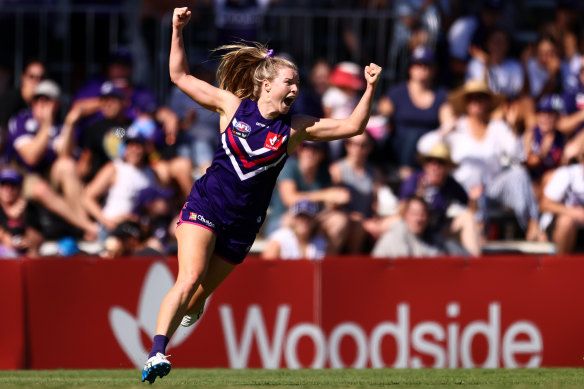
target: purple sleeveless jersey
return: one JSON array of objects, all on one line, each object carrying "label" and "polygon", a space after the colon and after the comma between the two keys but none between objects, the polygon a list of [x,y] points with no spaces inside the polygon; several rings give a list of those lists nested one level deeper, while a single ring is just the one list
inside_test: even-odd
[{"label": "purple sleeveless jersey", "polygon": [[[266,213],[277,178],[288,156],[287,147],[290,135],[290,125],[291,115],[285,115],[272,119],[266,119],[261,116],[255,101],[243,100],[227,128],[221,135],[220,142],[211,165],[203,176],[195,182],[181,214],[180,222],[189,222],[210,229],[217,234],[216,252],[232,262],[239,263],[243,260],[265,218]],[[222,246],[230,246],[234,239],[241,244],[243,252],[236,253],[237,249],[226,252],[220,252]]]}]

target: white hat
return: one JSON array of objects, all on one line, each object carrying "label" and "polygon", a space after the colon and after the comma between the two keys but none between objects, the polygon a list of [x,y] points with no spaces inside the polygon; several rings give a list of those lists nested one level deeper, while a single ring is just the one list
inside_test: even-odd
[{"label": "white hat", "polygon": [[59,99],[61,92],[60,88],[57,83],[51,80],[43,80],[36,86],[34,96],[45,96],[52,99]]}]

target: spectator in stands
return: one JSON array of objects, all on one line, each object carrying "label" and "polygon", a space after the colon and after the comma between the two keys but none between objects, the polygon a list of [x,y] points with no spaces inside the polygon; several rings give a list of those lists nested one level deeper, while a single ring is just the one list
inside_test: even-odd
[{"label": "spectator in stands", "polygon": [[415,159],[417,142],[422,135],[437,128],[441,123],[452,121],[454,117],[450,105],[446,102],[447,90],[434,85],[435,80],[434,53],[430,48],[420,46],[413,50],[410,60],[409,73],[409,79],[391,88],[387,94],[380,99],[378,106],[379,113],[390,117],[392,128],[389,142],[390,154],[400,168],[400,178],[405,179],[411,174],[413,169],[418,166]]},{"label": "spectator in stands", "polygon": [[541,36],[537,42],[534,49],[530,44],[525,50],[522,55],[524,70],[526,77],[525,82],[531,97],[537,101],[544,95],[557,93],[561,93],[563,89],[564,81],[569,75],[569,69],[566,63],[560,56],[557,42],[550,36]]},{"label": "spectator in stands", "polygon": [[43,238],[39,224],[39,218],[36,209],[22,196],[22,187],[23,177],[19,172],[13,169],[3,169],[0,173],[0,257],[16,257],[23,254],[29,257],[35,257],[39,255],[39,248],[43,240]]},{"label": "spectator in stands", "polygon": [[582,65],[578,74],[576,87],[570,90],[564,92],[562,96],[564,109],[558,120],[557,128],[565,137],[567,141],[564,151],[563,162],[566,163],[573,159],[577,159],[582,145],[584,142],[584,131],[581,130],[584,128],[584,63],[584,57],[580,60]]},{"label": "spectator in stands", "polygon": [[264,234],[268,236],[279,227],[289,225],[286,219],[286,211],[300,200],[305,199],[318,203],[321,209],[316,217],[319,230],[323,232],[328,241],[329,252],[333,254],[340,253],[346,243],[348,223],[348,215],[338,208],[350,202],[350,192],[345,188],[332,185],[326,161],[326,144],[321,142],[312,142],[306,141],[297,147],[297,157],[288,159],[278,178],[276,187],[270,205],[270,214],[264,228]]},{"label": "spectator in stands", "polygon": [[[505,121],[490,119],[492,111],[502,102],[502,96],[492,93],[484,82],[476,81],[469,81],[450,94],[449,99],[455,111],[463,115],[453,123],[444,126],[423,136],[418,143],[418,149],[421,154],[428,154],[436,143],[445,142],[451,150],[452,159],[458,166],[453,175],[456,180],[461,183],[467,192],[483,191],[485,199],[512,209],[520,226],[525,231],[527,240],[534,240],[539,237],[538,218],[538,207],[527,171],[522,164],[522,155],[520,141]],[[483,213],[487,211],[484,206],[480,209]]]},{"label": "spectator in stands", "polygon": [[554,19],[539,26],[539,31],[540,35],[548,35],[553,37],[555,41],[559,43],[560,56],[569,61],[572,56],[577,52],[577,33],[581,28],[581,11],[578,6],[577,1],[573,0],[557,0],[554,12]]},{"label": "spectator in stands", "polygon": [[[177,141],[177,150],[176,152],[178,156],[190,158],[196,170],[196,176],[202,176],[211,163],[217,143],[217,135],[219,132],[219,114],[205,109],[189,97],[177,87],[173,85],[168,102],[168,106],[177,114],[181,122],[181,129]],[[193,74],[211,84],[214,82],[215,76],[212,70],[204,65],[194,67]]]},{"label": "spectator in stands", "polygon": [[[80,115],[79,110],[74,109],[69,112],[62,127],[56,123],[56,115],[59,108],[60,88],[53,80],[43,80],[36,87],[31,109],[22,111],[9,121],[10,148],[9,152],[14,162],[26,173],[23,186],[25,198],[34,200],[72,225],[84,231],[86,239],[95,239],[97,232],[97,227],[85,211],[81,203],[82,183],[75,171],[75,162],[72,157],[73,139],[73,128]],[[62,191],[62,195],[53,190],[53,185]]]},{"label": "spectator in stands", "polygon": [[551,239],[556,246],[556,252],[559,254],[571,253],[576,247],[578,234],[584,224],[584,148],[582,148],[578,157],[579,163],[560,167],[553,172],[552,176],[545,186],[541,203],[541,208],[544,213],[541,220],[542,227],[551,234]]},{"label": "spectator in stands", "polygon": [[25,66],[21,76],[21,83],[19,88],[13,88],[9,89],[0,96],[0,163],[6,163],[9,158],[7,140],[8,139],[7,128],[9,119],[20,111],[25,109],[30,108],[33,99],[35,88],[45,75],[45,67],[43,63],[36,60],[32,60]]},{"label": "spectator in stands", "polygon": [[[118,158],[102,167],[94,178],[86,187],[83,197],[83,202],[88,212],[100,223],[101,229],[99,238],[102,243],[117,226],[126,221],[134,221],[135,217],[132,212],[136,205],[137,194],[143,189],[156,183],[157,179],[153,170],[148,166],[147,155],[145,147],[146,138],[134,129],[127,131],[125,139],[125,149],[123,158]],[[103,208],[100,204],[100,199],[106,194]]]},{"label": "spectator in stands", "polygon": [[[329,79],[330,87],[323,93],[322,102],[325,118],[344,119],[348,118],[351,113],[356,106],[359,100],[359,91],[363,89],[365,85],[361,69],[357,64],[350,62],[341,62],[334,66]],[[343,151],[343,141],[337,140],[328,142],[329,154],[329,158],[334,161],[342,157]]]},{"label": "spectator in stands", "polygon": [[377,258],[400,257],[433,257],[441,254],[441,250],[437,247],[431,245],[425,239],[425,235],[428,225],[428,208],[424,200],[418,197],[413,197],[406,200],[399,220],[391,226],[389,230],[382,235],[376,243],[371,254]]},{"label": "spectator in stands", "polygon": [[174,218],[173,203],[172,203],[174,192],[170,189],[156,185],[154,186],[149,186],[139,191],[137,195],[134,208],[132,212],[144,234],[144,243],[146,247],[150,247],[158,252],[168,253],[171,239],[170,234],[171,229],[177,224]]},{"label": "spectator in stands", "polygon": [[262,258],[267,260],[278,259],[322,259],[325,255],[327,251],[327,242],[326,238],[318,234],[317,227],[316,218],[318,211],[318,205],[308,200],[301,200],[293,205],[290,211],[291,217],[290,225],[285,227],[280,228],[271,235],[264,250],[261,255]]},{"label": "spectator in stands", "polygon": [[331,70],[329,63],[324,59],[321,58],[316,60],[313,64],[308,79],[308,84],[302,87],[302,92],[296,99],[294,104],[291,109],[292,114],[303,114],[318,117],[324,117],[323,102],[322,100],[325,93],[329,86],[329,81]]},{"label": "spectator in stands", "polygon": [[582,64],[582,56],[580,52],[579,34],[577,31],[571,30],[563,34],[560,44],[562,59],[565,61],[567,69],[567,75],[563,81],[563,90],[572,90],[578,87],[579,81],[579,75]]},{"label": "spectator in stands", "polygon": [[425,0],[397,0],[388,2],[396,18],[393,24],[388,59],[388,68],[395,69],[396,75],[391,78],[401,82],[407,77],[408,69],[408,62],[412,49],[420,45],[435,47],[439,38],[442,33],[442,29],[449,21],[451,6],[450,1],[438,0],[425,1]]},{"label": "spectator in stands", "polygon": [[20,78],[20,87],[11,89],[4,93],[0,98],[0,127],[6,129],[9,119],[20,111],[25,109],[30,108],[35,93],[35,89],[39,82],[45,77],[46,71],[45,66],[42,62],[35,59],[28,62],[25,66]]},{"label": "spectator in stands", "polygon": [[369,252],[370,248],[366,250],[366,246],[379,237],[383,227],[383,219],[378,217],[376,211],[376,194],[383,182],[382,171],[368,161],[374,146],[373,139],[366,130],[363,134],[352,137],[345,140],[346,156],[330,165],[330,174],[334,185],[347,188],[350,193],[350,201],[341,208],[349,215],[349,230],[346,251],[350,253],[358,253]]},{"label": "spectator in stands", "polygon": [[472,46],[470,52],[472,57],[467,66],[466,80],[476,80],[485,82],[493,92],[504,95],[506,99],[496,114],[506,120],[516,133],[522,133],[527,129],[531,129],[535,124],[534,101],[525,90],[525,75],[521,62],[509,55],[512,44],[510,35],[505,28],[496,27],[489,32],[484,49],[477,46]]},{"label": "spectator in stands", "polygon": [[504,95],[509,99],[514,99],[520,96],[523,90],[524,84],[524,78],[523,69],[519,60],[509,57],[509,51],[511,47],[511,39],[509,34],[504,28],[493,28],[488,34],[486,42],[485,49],[478,46],[471,46],[470,52],[471,58],[467,67],[466,80],[477,80],[486,82],[491,90]]},{"label": "spectator in stands", "polygon": [[162,255],[162,253],[146,245],[143,232],[138,223],[130,221],[126,221],[119,224],[106,239],[102,256],[108,258],[116,258],[126,256],[147,256]]},{"label": "spectator in stands", "polygon": [[450,171],[457,166],[452,162],[448,146],[443,143],[436,143],[428,153],[420,156],[422,167],[403,183],[400,190],[400,206],[404,206],[405,201],[413,196],[421,197],[427,204],[429,213],[428,236],[435,245],[443,246],[444,250],[452,254],[470,254],[477,257],[481,253],[480,240],[480,230],[475,218],[478,197],[479,193],[470,193],[470,199],[463,187],[451,176]]},{"label": "spectator in stands", "polygon": [[484,47],[489,31],[497,26],[503,14],[505,7],[505,2],[502,0],[484,0],[478,14],[469,15],[465,15],[455,20],[447,31],[450,59],[450,70],[454,78],[454,85],[459,84],[458,80],[463,81],[466,73],[467,64],[470,58],[470,52],[472,47]]},{"label": "spectator in stands", "polygon": [[560,114],[563,110],[563,102],[560,96],[556,95],[546,95],[539,100],[536,110],[536,125],[532,130],[527,130],[523,135],[523,142],[526,155],[526,166],[529,171],[533,184],[535,194],[537,199],[541,198],[542,185],[545,185],[552,171],[561,165],[564,146],[564,137],[562,133],[558,131],[557,125]]},{"label": "spectator in stands", "polygon": [[77,172],[84,181],[88,182],[92,180],[97,173],[105,164],[118,157],[124,134],[127,129],[132,122],[126,111],[128,102],[123,91],[115,86],[111,81],[105,81],[100,88],[100,97],[99,101],[101,118],[96,121],[84,129],[80,136],[79,144],[81,149],[81,153],[77,163]]},{"label": "spectator in stands", "polygon": [[75,97],[74,106],[78,105],[83,107],[83,112],[87,115],[97,111],[99,107],[99,101],[101,94],[101,87],[105,81],[111,81],[117,89],[122,90],[129,103],[126,107],[126,115],[133,120],[137,115],[138,105],[142,102],[146,101],[151,102],[155,105],[155,117],[158,122],[162,123],[165,134],[165,142],[170,145],[174,143],[178,134],[179,126],[179,117],[168,107],[159,105],[155,93],[143,86],[134,84],[132,80],[133,64],[133,59],[132,55],[128,49],[122,47],[112,52],[108,59],[105,77],[96,77],[90,80],[80,89]]},{"label": "spectator in stands", "polygon": [[187,196],[190,192],[191,187],[193,183],[193,162],[189,156],[178,154],[178,150],[179,144],[167,145],[164,139],[164,132],[155,120],[154,113],[154,109],[150,109],[146,106],[139,105],[139,109],[138,115],[129,129],[133,128],[146,138],[146,150],[150,165],[155,171],[159,179],[163,185],[168,186],[176,184],[180,190],[181,196]]}]

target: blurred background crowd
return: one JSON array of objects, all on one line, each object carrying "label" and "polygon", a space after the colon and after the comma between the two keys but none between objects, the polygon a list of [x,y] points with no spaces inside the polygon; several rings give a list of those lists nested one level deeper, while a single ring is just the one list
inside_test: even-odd
[{"label": "blurred background crowd", "polygon": [[184,34],[192,73],[213,84],[218,59],[209,50],[239,39],[261,41],[299,65],[302,86],[292,112],[320,117],[344,118],[354,109],[364,87],[363,66],[372,61],[385,68],[366,133],[343,141],[324,143],[304,142],[289,159],[280,175],[255,252],[265,259],[320,259],[329,255],[370,254],[377,257],[478,256],[486,252],[489,242],[534,242],[562,254],[581,250],[581,228],[584,224],[584,41],[583,3],[575,0],[483,0],[475,3],[458,0],[310,0],[214,0],[181,2],[61,0],[0,1],[0,150],[0,257],[97,254],[110,258],[133,255],[165,255],[175,253],[174,230],[177,216],[194,181],[202,175],[213,159],[219,133],[218,116],[198,105],[171,84],[168,75],[171,12],[174,6],[190,6],[194,17]]}]

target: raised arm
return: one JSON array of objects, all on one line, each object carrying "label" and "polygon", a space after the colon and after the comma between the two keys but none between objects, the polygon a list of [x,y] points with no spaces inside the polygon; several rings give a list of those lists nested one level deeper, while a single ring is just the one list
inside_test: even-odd
[{"label": "raised arm", "polygon": [[346,138],[363,133],[368,122],[371,112],[375,90],[382,68],[372,63],[365,67],[365,76],[367,83],[366,89],[362,97],[350,116],[346,119],[322,119],[306,116],[294,116],[292,124],[294,144],[298,144],[303,140],[326,141]]},{"label": "raised arm", "polygon": [[236,96],[229,92],[218,88],[191,75],[188,66],[183,37],[183,29],[188,23],[191,16],[191,11],[186,7],[182,8],[175,8],[172,21],[172,34],[171,47],[169,59],[169,70],[171,81],[177,85],[181,90],[195,101],[204,107],[212,111],[218,112],[222,119],[226,116],[230,116],[239,104],[240,100]]}]

